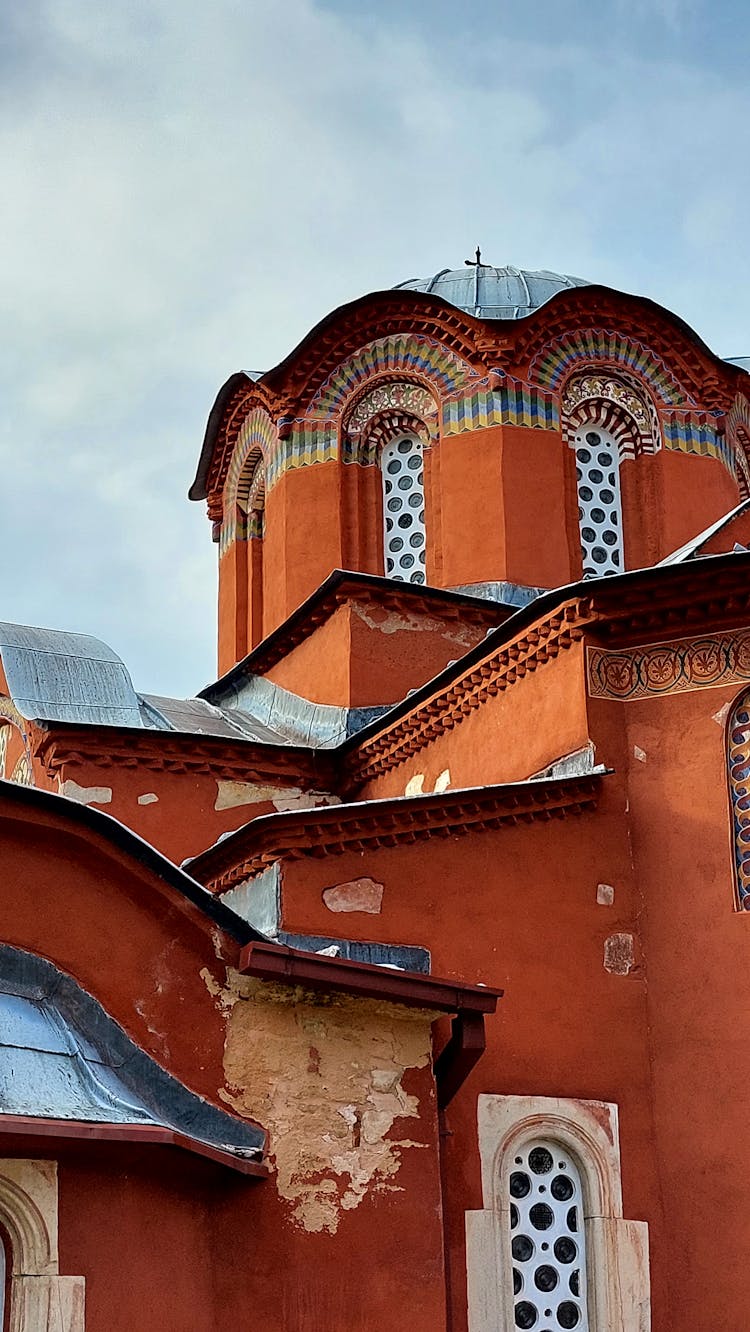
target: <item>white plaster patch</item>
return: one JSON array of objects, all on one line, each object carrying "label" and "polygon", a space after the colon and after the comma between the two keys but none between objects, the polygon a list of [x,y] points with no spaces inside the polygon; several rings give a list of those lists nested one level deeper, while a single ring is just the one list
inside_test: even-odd
[{"label": "white plaster patch", "polygon": [[597,885],[596,901],[598,905],[611,906],[614,904],[615,894],[615,890],[613,886],[601,883]]},{"label": "white plaster patch", "polygon": [[67,779],[60,785],[60,793],[68,798],[84,805],[95,804],[109,804],[112,799],[112,787],[83,787],[71,779]]},{"label": "white plaster patch", "polygon": [[441,793],[449,788],[451,781],[451,776],[450,769],[447,768],[439,774],[434,784],[434,793]]},{"label": "white plaster patch", "polygon": [[405,796],[414,796],[419,794],[423,794],[425,775],[419,772],[409,779],[405,787]]},{"label": "white plaster patch", "polygon": [[369,914],[380,914],[384,890],[384,885],[369,878],[361,878],[355,880],[338,884],[323,890],[322,894],[325,905],[333,912],[363,912]]},{"label": "white plaster patch", "polygon": [[712,718],[718,725],[723,727],[726,718],[731,706],[731,702],[727,701],[717,713],[713,714]]},{"label": "white plaster patch", "polygon": [[639,747],[640,746],[635,745],[633,750],[634,756],[638,761],[645,763],[647,759],[647,755],[645,751]]},{"label": "white plaster patch", "polygon": [[287,787],[258,783],[217,779],[217,793],[214,809],[218,811],[234,808],[244,805],[262,803],[272,803],[275,809],[280,812],[296,808],[312,808],[340,803],[340,798],[325,792],[315,791],[304,791],[299,787]]},{"label": "white plaster patch", "polygon": [[137,803],[142,806],[149,805],[158,801],[158,795],[152,792],[139,795],[137,799]]},{"label": "white plaster patch", "polygon": [[612,975],[628,975],[635,965],[634,944],[633,936],[628,933],[615,933],[606,939],[604,945],[604,969]]}]

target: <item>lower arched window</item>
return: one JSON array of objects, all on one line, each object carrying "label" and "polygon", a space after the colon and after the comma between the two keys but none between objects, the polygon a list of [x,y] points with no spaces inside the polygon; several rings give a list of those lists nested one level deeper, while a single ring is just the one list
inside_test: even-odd
[{"label": "lower arched window", "polygon": [[509,1165],[506,1183],[511,1244],[515,1326],[519,1328],[544,1330],[567,1329],[589,1332],[583,1200],[580,1175],[572,1156],[557,1142],[531,1140],[518,1149]]},{"label": "lower arched window", "polygon": [[727,755],[729,787],[732,815],[732,834],[734,857],[736,904],[742,910],[750,910],[750,691],[745,691],[737,699],[729,715],[727,735]]},{"label": "lower arched window", "polygon": [[380,460],[383,488],[384,535],[384,562],[386,575],[397,580],[420,584],[425,584],[425,520],[423,454],[422,443],[416,436],[404,435],[393,439],[384,445]]},{"label": "lower arched window", "polygon": [[597,424],[590,423],[580,426],[575,435],[575,448],[579,523],[584,579],[619,572],[624,569],[621,496],[618,445],[612,434]]}]

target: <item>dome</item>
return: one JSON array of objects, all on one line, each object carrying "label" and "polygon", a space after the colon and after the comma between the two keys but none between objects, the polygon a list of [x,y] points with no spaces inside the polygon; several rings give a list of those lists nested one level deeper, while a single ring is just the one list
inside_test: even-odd
[{"label": "dome", "polygon": [[470,314],[483,318],[502,319],[517,319],[526,317],[562,290],[590,285],[586,280],[553,272],[521,270],[512,266],[495,267],[479,263],[469,265],[457,270],[444,269],[430,278],[422,279],[414,278],[397,284],[396,289],[405,289],[436,295]]}]

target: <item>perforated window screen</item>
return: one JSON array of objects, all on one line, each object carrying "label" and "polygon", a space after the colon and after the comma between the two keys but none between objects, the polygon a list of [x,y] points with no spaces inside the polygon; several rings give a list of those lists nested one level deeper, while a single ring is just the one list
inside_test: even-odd
[{"label": "perforated window screen", "polygon": [[412,436],[401,436],[385,445],[380,456],[383,481],[384,541],[385,574],[393,579],[421,584],[425,584],[425,521],[422,443]]},{"label": "perforated window screen", "polygon": [[585,425],[576,432],[575,442],[579,521],[584,577],[593,577],[622,571],[624,567],[622,528],[622,516],[618,446],[610,433],[598,426]]},{"label": "perforated window screen", "polygon": [[589,1332],[586,1299],[586,1268],[581,1183],[578,1171],[571,1157],[554,1142],[532,1142],[515,1152],[507,1184],[509,1195],[515,1326],[537,1332],[558,1332],[562,1329],[575,1329],[579,1332]]}]

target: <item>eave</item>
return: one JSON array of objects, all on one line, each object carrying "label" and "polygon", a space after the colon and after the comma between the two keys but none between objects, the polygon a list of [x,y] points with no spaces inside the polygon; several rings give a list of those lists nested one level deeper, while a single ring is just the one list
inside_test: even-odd
[{"label": "eave", "polygon": [[353,601],[362,602],[382,609],[437,614],[448,620],[491,627],[503,622],[513,613],[513,608],[491,600],[435,587],[398,582],[383,576],[336,569],[324,581],[294,612],[265,638],[245,657],[215,682],[200,692],[198,697],[206,697],[250,673],[261,674],[270,669],[330,618],[339,607]]},{"label": "eave", "polygon": [[398,764],[480,706],[585,637],[599,643],[626,645],[672,638],[691,633],[745,627],[750,621],[750,552],[700,558],[681,565],[663,565],[569,585],[542,595],[516,612],[464,656],[346,742],[339,750],[349,788]]},{"label": "eave", "polygon": [[191,874],[215,893],[223,893],[261,872],[265,866],[278,860],[337,855],[347,851],[371,850],[440,837],[497,829],[503,826],[575,815],[596,807],[602,776],[601,772],[576,778],[536,780],[519,783],[452,790],[436,794],[375,800],[267,815],[256,818],[186,863]]},{"label": "eave", "polygon": [[53,1151],[73,1142],[168,1146],[181,1150],[229,1168],[246,1176],[261,1179],[267,1178],[270,1172],[267,1166],[260,1162],[211,1145],[189,1135],[158,1125],[128,1125],[40,1118],[0,1113],[0,1146],[8,1151]]},{"label": "eave", "polygon": [[250,739],[233,741],[222,737],[183,732],[50,722],[34,722],[32,737],[33,752],[52,775],[64,766],[86,764],[104,768],[135,767],[174,773],[189,772],[246,781],[293,780],[296,785],[307,782],[312,786],[332,780],[332,760],[326,753],[300,746],[264,744]]}]

